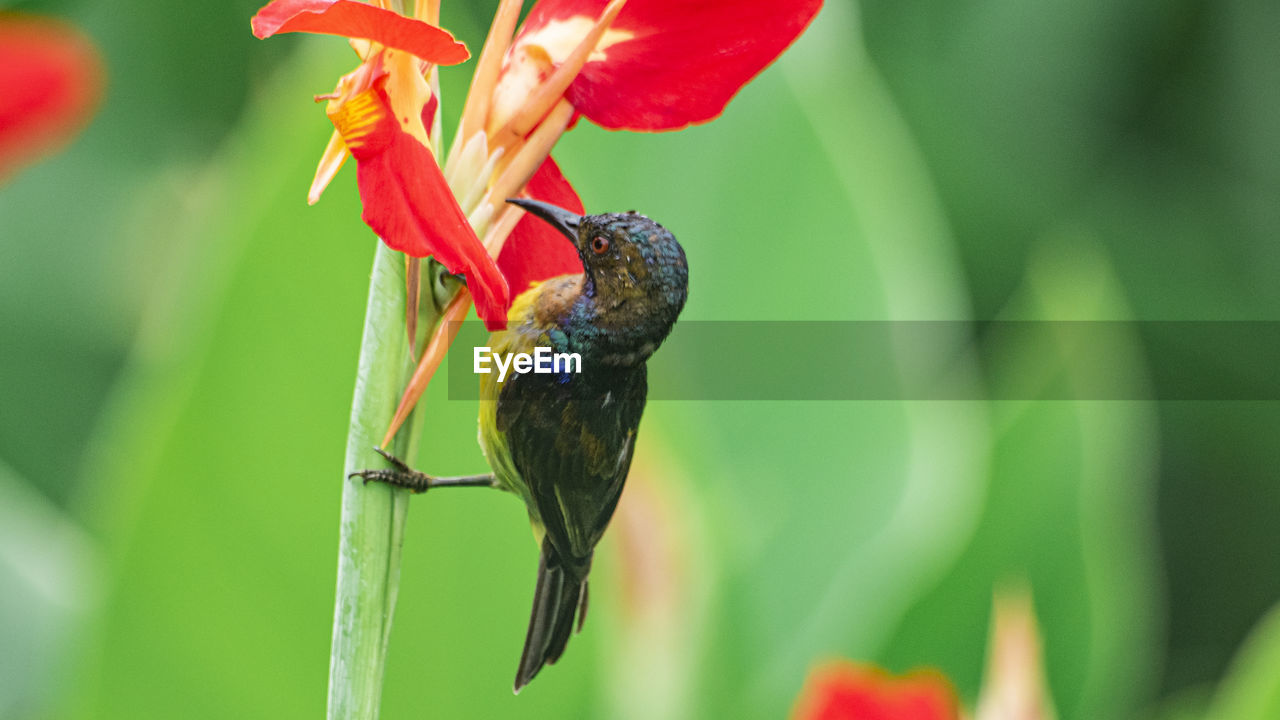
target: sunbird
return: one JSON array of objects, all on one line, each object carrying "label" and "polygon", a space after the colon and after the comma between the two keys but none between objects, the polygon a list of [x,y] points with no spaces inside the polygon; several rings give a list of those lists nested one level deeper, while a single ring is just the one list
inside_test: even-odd
[{"label": "sunbird", "polygon": [[437,477],[413,470],[388,453],[382,453],[396,469],[361,471],[352,475],[421,492],[442,486],[487,486],[513,492],[524,501],[541,552],[531,617],[514,684],[517,694],[544,666],[559,660],[575,627],[580,631],[588,606],[588,578],[594,550],[614,512],[628,473],[647,393],[646,362],[671,331],[685,303],[689,287],[686,255],[674,236],[655,221],[634,212],[582,216],[542,201],[514,199],[508,200],[551,225],[576,245],[584,273],[557,277],[535,284],[516,298],[508,314],[508,329],[494,334],[490,342],[493,356],[533,352],[540,346],[581,356],[579,372],[509,374],[500,382],[496,373],[480,374],[479,442],[493,473],[479,476]]}]

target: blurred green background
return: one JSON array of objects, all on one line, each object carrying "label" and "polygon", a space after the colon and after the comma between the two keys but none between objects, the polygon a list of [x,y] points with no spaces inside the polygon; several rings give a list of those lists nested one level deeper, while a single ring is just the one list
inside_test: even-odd
[{"label": "blurred green background", "polygon": [[[340,39],[292,37],[255,41],[247,24],[258,4],[52,1],[2,5],[72,19],[100,44],[110,76],[101,112],[69,150],[21,173],[0,191],[0,717],[315,717],[324,712],[342,455],[374,239],[360,221],[353,171],[345,169],[317,206],[305,206],[306,186],[331,128],[312,99],[355,63]],[[520,504],[494,493],[442,493],[412,503],[383,717],[784,717],[812,664],[830,656],[875,661],[898,673],[925,664],[946,671],[969,704],[980,686],[993,588],[1024,577],[1034,590],[1052,696],[1062,719],[1280,717],[1280,626],[1254,630],[1280,597],[1280,409],[1275,402],[653,402],[630,486],[595,567],[592,618],[565,657],[516,699],[509,691],[532,595],[536,556]],[[591,210],[641,208],[680,236],[694,272],[686,320],[1007,319],[1275,320],[1280,305],[1280,5],[1271,0],[830,2],[803,39],[707,126],[665,135],[611,134],[583,124],[563,138],[555,155]],[[936,348],[880,347],[906,381],[943,357],[962,381],[1029,398],[1051,383],[1081,386],[1100,368],[1140,384],[1152,359],[1142,334],[1119,330],[1097,357],[1066,346],[1050,355],[987,336],[979,356],[941,337]],[[440,474],[482,472],[472,404],[429,391],[423,464]],[[444,2],[444,24],[478,49],[495,2]],[[471,64],[442,73],[446,119],[459,111]],[[761,345],[783,367],[805,350]]]}]

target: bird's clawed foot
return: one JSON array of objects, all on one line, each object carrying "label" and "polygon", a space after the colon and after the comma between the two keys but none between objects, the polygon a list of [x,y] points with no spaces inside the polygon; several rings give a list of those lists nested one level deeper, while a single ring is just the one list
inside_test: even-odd
[{"label": "bird's clawed foot", "polygon": [[366,485],[371,481],[381,482],[398,487],[406,488],[415,493],[426,492],[432,485],[432,478],[426,474],[413,470],[405,463],[395,456],[375,446],[374,450],[384,457],[393,467],[393,469],[368,469],[354,472],[348,475],[348,479],[360,477]]},{"label": "bird's clawed foot", "polygon": [[415,493],[423,493],[434,487],[497,487],[493,474],[453,477],[435,477],[412,469],[400,459],[375,446],[374,450],[381,455],[392,465],[394,469],[368,469],[351,473],[348,478],[361,477],[366,485],[372,480],[407,489]]}]

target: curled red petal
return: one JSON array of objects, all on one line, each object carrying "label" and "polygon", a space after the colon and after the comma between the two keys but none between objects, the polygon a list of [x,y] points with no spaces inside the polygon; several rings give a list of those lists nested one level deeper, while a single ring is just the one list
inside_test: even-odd
[{"label": "curled red petal", "polygon": [[332,118],[357,163],[357,180],[363,208],[363,219],[389,247],[415,257],[433,256],[451,272],[464,274],[479,315],[491,331],[505,328],[509,299],[508,285],[468,222],[430,150],[401,128],[392,116],[384,89],[377,85],[346,102]]},{"label": "curled red petal", "polygon": [[[555,276],[583,273],[583,266],[575,247],[566,237],[545,222],[526,214],[517,224],[503,246],[497,262],[498,267],[506,279],[512,295],[517,296],[533,284]],[[548,157],[529,180],[525,194],[534,199],[540,200],[580,214],[584,212],[582,202],[552,159]]]},{"label": "curled red petal", "polygon": [[454,65],[469,59],[469,51],[447,31],[424,22],[364,3],[351,0],[275,0],[262,8],[250,21],[254,35],[261,39],[280,33],[303,32],[366,39],[408,52],[423,60],[440,65]]},{"label": "curled red petal", "polygon": [[917,671],[902,677],[894,677],[877,668],[843,661],[825,664],[814,669],[807,680],[791,716],[793,720],[960,720],[960,710],[952,687],[945,677],[935,671]]},{"label": "curled red petal", "polygon": [[[802,33],[821,7],[821,0],[701,0],[629,0],[605,37],[604,57],[588,61],[565,95],[585,118],[606,128],[652,131],[671,130],[715,119],[742,87],[771,63]],[[595,20],[607,4],[606,0],[540,0],[531,11],[521,34],[525,38],[556,23],[586,27],[581,18]]]},{"label": "curled red petal", "polygon": [[101,94],[103,74],[100,56],[91,42],[76,28],[57,20],[10,15],[0,17],[0,181],[20,167],[55,149],[72,138],[89,119]]}]

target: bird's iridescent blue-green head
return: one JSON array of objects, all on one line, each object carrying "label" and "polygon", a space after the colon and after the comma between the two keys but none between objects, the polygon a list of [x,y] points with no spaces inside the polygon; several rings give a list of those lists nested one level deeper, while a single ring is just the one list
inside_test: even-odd
[{"label": "bird's iridescent blue-green head", "polygon": [[659,341],[666,335],[684,305],[688,290],[688,266],[684,251],[673,235],[663,226],[643,215],[633,212],[592,215],[579,215],[547,203],[525,199],[512,199],[511,202],[549,223],[573,242],[582,261],[586,278],[584,294],[593,298],[607,325],[633,328]]}]

